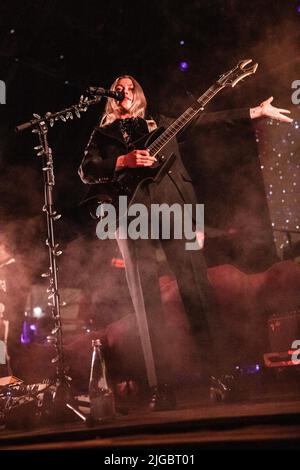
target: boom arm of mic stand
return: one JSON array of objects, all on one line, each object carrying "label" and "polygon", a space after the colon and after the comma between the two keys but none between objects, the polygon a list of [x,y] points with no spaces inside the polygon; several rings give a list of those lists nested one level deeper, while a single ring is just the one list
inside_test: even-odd
[{"label": "boom arm of mic stand", "polygon": [[23,123],[15,127],[15,132],[20,132],[24,131],[28,129],[33,129],[40,125],[43,122],[49,122],[51,127],[54,125],[55,121],[62,120],[64,122],[70,118],[73,119],[74,114],[79,118],[81,117],[80,113],[86,112],[89,106],[97,104],[101,101],[101,96],[94,97],[91,99],[85,98],[81,96],[79,103],[71,106],[70,107],[54,113],[48,112],[42,117],[36,114],[34,114],[35,119]]}]

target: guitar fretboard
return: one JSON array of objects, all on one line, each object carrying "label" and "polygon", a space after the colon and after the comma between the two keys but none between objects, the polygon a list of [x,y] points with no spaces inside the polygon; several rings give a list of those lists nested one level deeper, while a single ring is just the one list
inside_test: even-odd
[{"label": "guitar fretboard", "polygon": [[192,105],[164,131],[148,148],[150,155],[155,156],[159,153],[166,144],[188,123],[200,112],[203,108],[223,87],[218,84],[214,84],[204,93],[197,99],[197,102]]}]

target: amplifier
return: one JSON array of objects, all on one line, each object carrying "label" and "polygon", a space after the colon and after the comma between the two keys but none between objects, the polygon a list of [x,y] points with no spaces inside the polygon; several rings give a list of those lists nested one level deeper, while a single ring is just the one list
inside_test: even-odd
[{"label": "amplifier", "polygon": [[270,347],[272,352],[277,352],[288,351],[292,348],[292,343],[296,340],[300,340],[300,310],[299,309],[283,314],[279,314],[273,315],[269,318],[268,323],[268,331]]}]

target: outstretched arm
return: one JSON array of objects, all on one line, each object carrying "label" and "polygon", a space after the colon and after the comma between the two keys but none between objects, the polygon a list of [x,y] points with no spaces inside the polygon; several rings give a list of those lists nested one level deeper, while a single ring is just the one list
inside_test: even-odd
[{"label": "outstretched arm", "polygon": [[195,118],[191,123],[186,126],[180,134],[179,139],[181,141],[188,139],[204,126],[209,126],[218,124],[235,125],[241,122],[250,122],[250,119],[265,118],[263,117],[270,118],[284,122],[290,123],[294,120],[285,115],[291,111],[285,109],[276,107],[271,104],[274,98],[271,97],[262,102],[259,106],[251,108],[234,109],[209,113],[204,113]]},{"label": "outstretched arm", "polygon": [[274,106],[271,104],[274,98],[272,97],[271,97],[264,101],[258,106],[250,109],[250,115],[251,119],[261,118],[263,117],[267,117],[280,121],[284,122],[289,123],[293,122],[293,119],[292,119],[285,115],[285,114],[290,113],[290,111],[286,109],[278,108]]}]

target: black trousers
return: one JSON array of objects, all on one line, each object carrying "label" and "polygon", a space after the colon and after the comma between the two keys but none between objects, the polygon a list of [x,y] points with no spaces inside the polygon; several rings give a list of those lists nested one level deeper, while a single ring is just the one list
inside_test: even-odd
[{"label": "black trousers", "polygon": [[207,270],[202,250],[186,250],[186,239],[176,239],[172,238],[155,240],[151,239],[136,239],[126,238],[121,226],[117,233],[117,241],[125,263],[126,277],[137,320],[143,351],[149,386],[172,381],[171,359],[172,353],[172,340],[166,326],[160,292],[158,264],[156,253],[159,245],[164,252],[168,263],[176,278],[191,331],[199,347],[203,361],[204,369],[215,372],[218,367],[219,353],[221,346],[219,338],[220,334],[217,312],[210,285],[207,278]]}]

